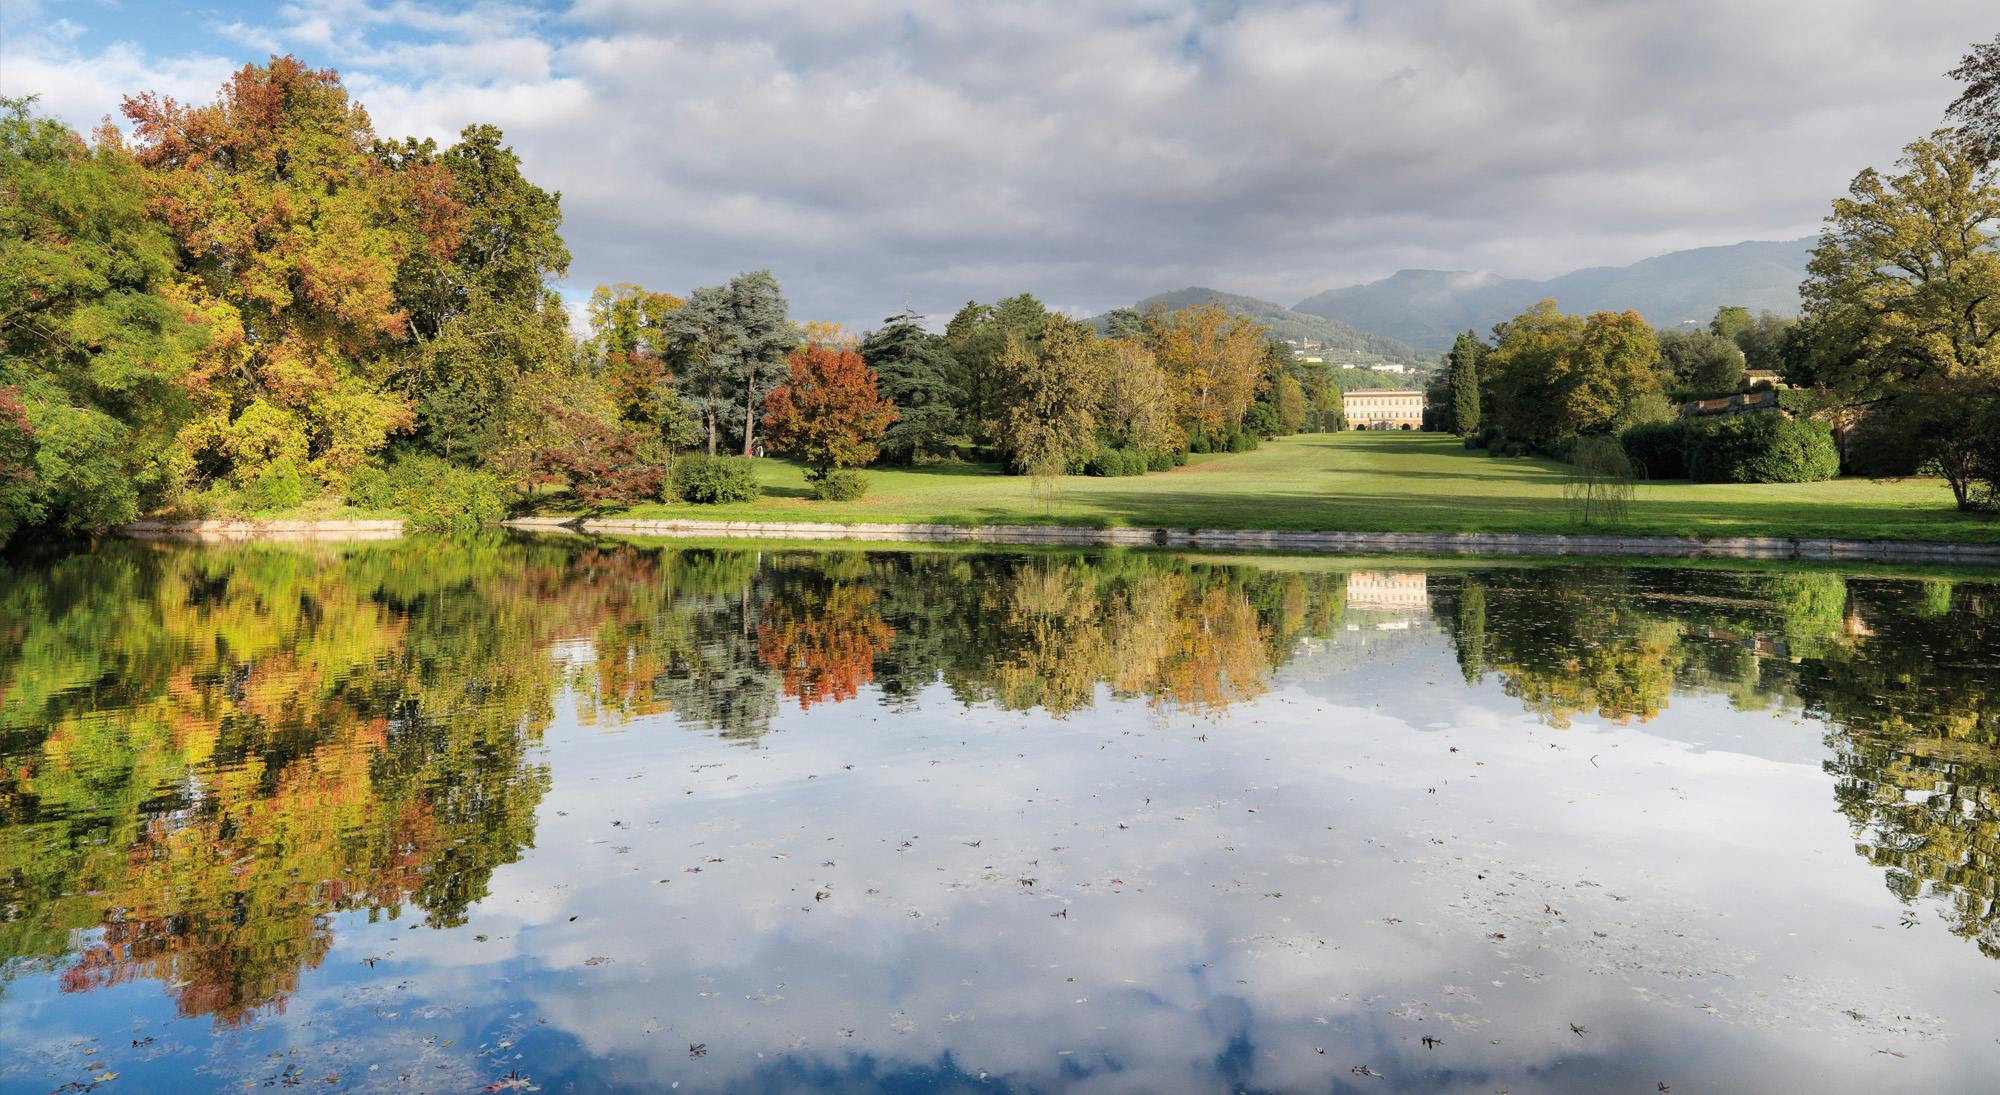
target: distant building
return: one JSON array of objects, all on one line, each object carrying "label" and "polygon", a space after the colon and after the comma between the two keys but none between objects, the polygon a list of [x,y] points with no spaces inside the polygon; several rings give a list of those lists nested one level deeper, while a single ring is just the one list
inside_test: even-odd
[{"label": "distant building", "polygon": [[1390,373],[1401,374],[1409,371],[1407,366],[1400,364],[1391,364],[1379,363],[1373,367],[1379,371]]},{"label": "distant building", "polygon": [[1321,355],[1305,355],[1300,360],[1305,363],[1324,363],[1325,358]]},{"label": "distant building", "polygon": [[1368,388],[1351,390],[1343,393],[1343,408],[1349,427],[1353,429],[1399,430],[1416,430],[1421,428],[1425,394],[1421,390]]}]

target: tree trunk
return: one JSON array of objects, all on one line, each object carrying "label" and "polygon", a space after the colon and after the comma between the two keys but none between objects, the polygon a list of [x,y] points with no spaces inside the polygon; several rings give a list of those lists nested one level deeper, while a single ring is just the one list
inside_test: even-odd
[{"label": "tree trunk", "polygon": [[743,447],[743,456],[748,457],[753,455],[755,412],[754,382],[746,382],[746,396]]},{"label": "tree trunk", "polygon": [[707,432],[707,439],[706,450],[709,457],[716,456],[716,415],[710,411],[703,413]]}]

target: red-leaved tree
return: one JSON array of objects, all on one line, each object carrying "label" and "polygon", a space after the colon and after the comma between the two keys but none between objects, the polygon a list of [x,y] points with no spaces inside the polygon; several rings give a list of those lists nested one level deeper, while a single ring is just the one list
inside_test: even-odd
[{"label": "red-leaved tree", "polygon": [[899,416],[896,407],[878,394],[876,375],[856,351],[811,344],[795,352],[789,357],[790,374],[787,382],[772,391],[764,402],[766,439],[772,449],[797,457],[808,465],[816,479],[834,468],[864,466],[877,456],[876,438]]},{"label": "red-leaved tree", "polygon": [[625,506],[659,497],[666,469],[649,451],[648,436],[619,422],[585,411],[550,404],[543,407],[543,424],[546,435],[519,455],[520,479],[526,485],[568,486],[584,505],[593,510]]}]

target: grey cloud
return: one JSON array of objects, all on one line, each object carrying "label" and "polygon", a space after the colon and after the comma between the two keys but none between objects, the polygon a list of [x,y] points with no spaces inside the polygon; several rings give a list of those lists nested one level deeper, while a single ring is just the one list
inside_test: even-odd
[{"label": "grey cloud", "polygon": [[[564,192],[574,291],[616,279],[681,290],[764,265],[778,273],[800,314],[867,325],[908,304],[928,313],[1024,289],[1075,308],[1104,308],[1182,283],[1212,284],[1282,300],[1416,265],[1541,275],[1683,247],[1808,233],[1850,176],[1936,125],[1953,87],[1940,73],[1994,29],[1989,6],[1968,0],[1894,8],[1872,2],[1619,4],[1556,0],[1205,4],[1173,0],[936,4],[754,0],[724,5],[583,0],[556,14],[497,4],[460,12],[344,0],[333,8],[295,9],[255,32],[344,70],[383,130],[447,137],[472,120],[501,124],[537,179]],[[16,58],[40,58],[26,77],[70,81],[63,109],[188,63],[123,54],[76,55],[48,42],[9,55],[4,84],[16,92]]]}]

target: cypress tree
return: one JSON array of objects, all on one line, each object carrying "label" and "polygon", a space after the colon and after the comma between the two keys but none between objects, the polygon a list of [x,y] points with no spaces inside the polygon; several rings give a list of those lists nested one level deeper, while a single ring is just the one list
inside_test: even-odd
[{"label": "cypress tree", "polygon": [[1479,364],[1485,348],[1475,334],[1468,330],[1458,336],[1449,355],[1450,367],[1449,372],[1452,415],[1455,432],[1463,437],[1476,432],[1480,424],[1480,389]]}]

